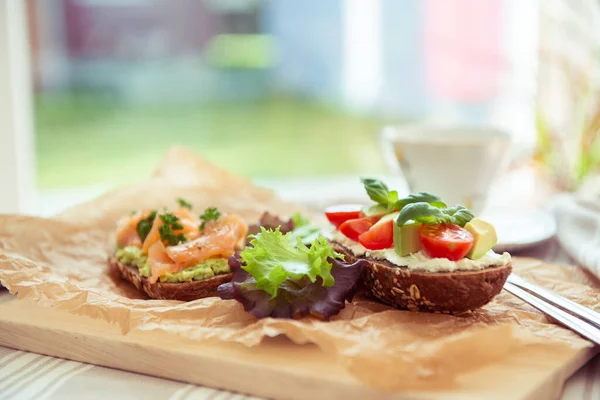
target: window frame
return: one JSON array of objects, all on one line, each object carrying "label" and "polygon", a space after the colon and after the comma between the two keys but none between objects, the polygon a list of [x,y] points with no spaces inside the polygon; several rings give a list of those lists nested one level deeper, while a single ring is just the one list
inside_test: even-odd
[{"label": "window frame", "polygon": [[0,0],[0,191],[0,213],[28,213],[34,211],[35,199],[35,153],[33,129],[32,96],[33,87],[30,65],[30,55],[27,22],[27,6],[29,2],[18,0]]}]

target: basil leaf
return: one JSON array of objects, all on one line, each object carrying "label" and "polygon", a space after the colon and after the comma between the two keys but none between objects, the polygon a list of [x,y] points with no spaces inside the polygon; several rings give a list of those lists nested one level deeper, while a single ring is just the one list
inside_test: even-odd
[{"label": "basil leaf", "polygon": [[396,203],[398,202],[398,192],[394,190],[395,191],[390,191],[387,196],[387,206],[388,212],[391,212],[395,210]]},{"label": "basil leaf", "polygon": [[417,202],[408,204],[402,208],[396,220],[396,224],[399,226],[403,226],[407,221],[411,220],[418,222],[429,224],[450,222],[450,216],[444,213],[444,210],[437,207],[433,206],[426,202]]},{"label": "basil leaf", "polygon": [[376,179],[370,178],[360,178],[370,199],[380,204],[387,206],[388,204],[388,198],[389,190],[387,186],[382,182]]},{"label": "basil leaf", "polygon": [[414,193],[406,197],[399,200],[395,203],[395,208],[398,210],[402,210],[402,208],[409,204],[420,202],[424,202],[438,208],[445,208],[446,204],[442,201],[440,197],[426,192],[420,192]]},{"label": "basil leaf", "polygon": [[400,211],[395,223],[399,226],[403,226],[409,220],[426,224],[449,223],[458,225],[464,227],[474,216],[471,211],[463,206],[459,205],[447,208],[439,208],[428,203],[424,202],[418,202],[414,203],[408,204]]},{"label": "basil leaf", "polygon": [[461,205],[457,205],[452,207],[444,209],[444,212],[451,217],[452,223],[463,227],[470,221],[474,218],[473,214],[470,210],[465,207]]}]

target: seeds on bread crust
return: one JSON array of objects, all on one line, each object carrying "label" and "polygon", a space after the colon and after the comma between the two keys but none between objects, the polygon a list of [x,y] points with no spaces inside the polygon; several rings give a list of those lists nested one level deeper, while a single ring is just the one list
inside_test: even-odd
[{"label": "seeds on bread crust", "polygon": [[[500,266],[493,266],[476,271],[434,272],[412,271],[405,267],[395,265],[386,260],[367,258],[368,266],[363,273],[363,278],[366,290],[372,295],[383,302],[397,308],[418,311],[436,312],[456,314],[479,308],[490,302],[502,289],[506,280],[512,269],[511,264]],[[338,242],[332,241],[335,250],[344,255],[347,262],[353,262],[359,258]]]},{"label": "seeds on bread crust", "polygon": [[154,299],[176,300],[189,301],[207,297],[213,297],[218,296],[217,289],[221,284],[231,281],[233,274],[227,274],[219,275],[209,278],[203,280],[179,283],[165,283],[157,282],[153,284],[146,278],[140,275],[137,267],[121,263],[114,256],[108,259],[109,267],[117,269],[122,277],[132,283],[138,290],[142,290],[150,297]]}]

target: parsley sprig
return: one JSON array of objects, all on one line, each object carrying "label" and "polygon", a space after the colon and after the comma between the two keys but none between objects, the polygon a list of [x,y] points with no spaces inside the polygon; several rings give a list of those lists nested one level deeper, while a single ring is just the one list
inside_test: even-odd
[{"label": "parsley sprig", "polygon": [[161,240],[168,246],[173,246],[178,244],[181,242],[185,242],[186,238],[182,233],[176,234],[173,232],[176,230],[183,229],[183,225],[179,222],[179,218],[173,214],[169,213],[159,215],[159,216],[163,223],[159,228],[159,232]]},{"label": "parsley sprig", "polygon": [[136,228],[137,232],[143,244],[152,227],[154,220],[156,216],[157,212],[156,210],[152,210],[150,214],[145,218],[139,221]]},{"label": "parsley sprig", "polygon": [[180,206],[180,207],[189,209],[190,211],[192,208],[192,207],[191,203],[187,202],[186,200],[182,198],[178,198],[177,201]]},{"label": "parsley sprig", "polygon": [[221,212],[215,207],[210,207],[206,209],[205,209],[202,215],[200,215],[200,220],[201,218],[202,222],[199,227],[200,231],[204,231],[206,223],[210,221],[215,221],[221,216]]}]

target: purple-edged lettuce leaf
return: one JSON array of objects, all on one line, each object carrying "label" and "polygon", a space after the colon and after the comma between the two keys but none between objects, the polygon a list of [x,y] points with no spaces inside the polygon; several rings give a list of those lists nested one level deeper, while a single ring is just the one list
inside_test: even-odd
[{"label": "purple-edged lettuce leaf", "polygon": [[[292,243],[296,243],[298,237],[305,244],[310,244],[316,239],[321,231],[321,229],[312,225],[306,217],[299,213],[294,213],[290,218],[286,220],[265,211],[257,223],[249,226],[248,235],[255,235],[261,232],[261,228],[264,228],[268,230],[275,230],[278,228],[282,234],[291,233],[288,237]],[[246,238],[246,246],[250,245],[251,237]]]},{"label": "purple-edged lettuce leaf", "polygon": [[251,245],[238,255],[228,259],[233,275],[232,282],[219,286],[219,296],[224,299],[234,299],[243,304],[245,310],[260,318],[269,316],[277,318],[295,318],[311,314],[327,319],[336,314],[344,307],[345,301],[353,298],[360,276],[364,261],[359,261],[354,264],[348,264],[339,259],[343,257],[334,251],[326,239],[320,236],[307,247],[299,238],[294,246],[288,234],[283,235],[278,229],[273,231],[262,228],[261,232],[253,237]]},{"label": "purple-edged lettuce leaf", "polygon": [[268,212],[264,212],[261,216],[257,224],[250,225],[248,234],[253,235],[257,234],[261,232],[261,227],[270,230],[274,230],[279,227],[280,231],[285,234],[294,230],[295,226],[293,219],[286,220],[282,219],[278,216],[271,214]]},{"label": "purple-edged lettuce leaf", "polygon": [[339,258],[343,256],[335,252],[327,240],[322,236],[313,241],[309,247],[302,243],[301,239],[296,239],[295,245],[291,237],[291,233],[283,234],[278,230],[267,230],[261,227],[261,232],[253,236],[250,246],[240,253],[243,263],[242,268],[255,278],[257,287],[269,293],[272,298],[276,296],[280,285],[287,280],[299,281],[306,276],[314,283],[317,277],[321,278],[324,286],[333,286],[334,280],[330,272],[332,265],[328,258]]},{"label": "purple-edged lettuce leaf", "polygon": [[228,261],[233,274],[232,281],[219,286],[218,290],[219,296],[223,299],[233,299],[241,303],[246,311],[258,318],[272,317],[277,318],[299,318],[310,314],[326,320],[339,313],[345,306],[345,301],[351,301],[355,293],[363,266],[364,260],[360,260],[353,264],[346,263],[339,259],[331,259],[332,266],[331,273],[335,281],[334,286],[325,287],[320,277],[312,283],[309,278],[304,278],[300,281],[287,280],[281,284],[277,295],[274,299],[266,292],[257,288],[255,279],[242,268],[242,259],[238,256],[232,256]]}]

